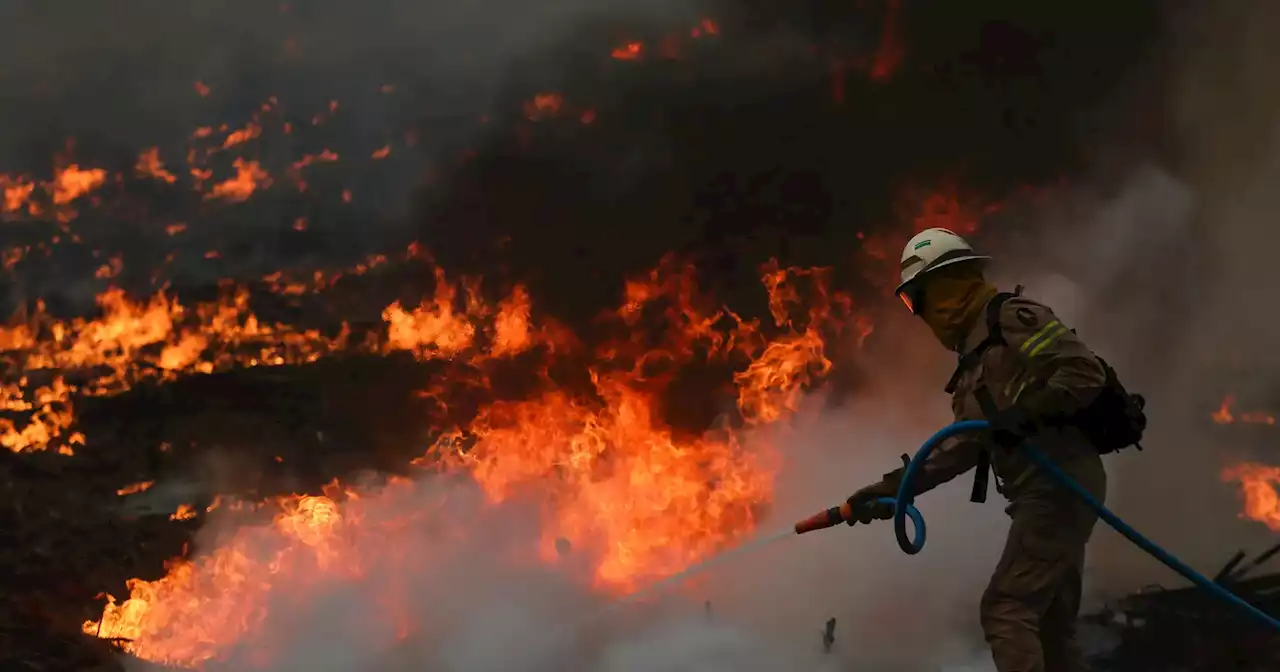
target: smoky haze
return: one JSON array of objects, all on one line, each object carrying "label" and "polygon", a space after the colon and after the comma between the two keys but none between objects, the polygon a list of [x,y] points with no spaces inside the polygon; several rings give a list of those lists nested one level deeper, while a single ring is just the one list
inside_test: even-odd
[{"label": "smoky haze", "polygon": [[[538,304],[557,314],[591,315],[618,295],[618,279],[673,250],[693,253],[730,301],[765,258],[835,266],[872,311],[883,297],[861,282],[859,234],[901,228],[900,184],[953,179],[988,202],[1019,188],[1067,178],[1047,199],[1010,202],[978,239],[998,256],[994,275],[1053,305],[1151,401],[1153,425],[1146,454],[1111,457],[1111,505],[1140,529],[1203,570],[1213,570],[1235,546],[1258,548],[1270,533],[1238,518],[1235,488],[1216,478],[1222,464],[1263,448],[1230,442],[1207,418],[1224,392],[1274,399],[1275,335],[1265,296],[1280,272],[1268,259],[1280,161],[1275,134],[1279,99],[1268,78],[1280,10],[1267,6],[1179,15],[1162,51],[1149,52],[1149,9],[1097,13],[1020,3],[967,3],[965,9],[909,6],[899,26],[906,55],[899,78],[871,87],[850,76],[844,106],[834,105],[828,65],[804,60],[813,44],[829,49],[843,27],[868,51],[881,39],[883,17],[851,18],[829,3],[716,2],[726,32],[720,55],[690,56],[696,77],[644,63],[627,72],[580,64],[650,26],[695,24],[704,8],[685,2],[410,2],[133,2],[4,3],[0,8],[0,157],[4,170],[40,172],[72,135],[81,161],[128,167],[139,148],[154,145],[179,158],[194,126],[241,122],[271,95],[302,117],[340,101],[342,122],[294,145],[262,145],[264,157],[322,148],[363,154],[412,129],[419,140],[406,159],[358,184],[351,210],[316,205],[318,243],[295,247],[274,240],[300,213],[290,202],[252,203],[230,215],[175,209],[212,228],[192,246],[244,242],[227,265],[190,262],[172,271],[198,285],[227,275],[253,277],[287,264],[324,262],[421,238],[457,267],[530,277]],[[511,561],[538,541],[537,517],[518,503],[491,510],[471,486],[425,481],[382,511],[434,507],[482,535],[457,537],[412,527],[398,549],[423,564],[379,565],[361,581],[315,586],[306,601],[273,594],[269,620],[231,656],[228,669],[252,659],[254,645],[269,643],[276,669],[593,670],[601,672],[759,670],[983,664],[976,601],[997,558],[1006,523],[998,505],[966,506],[967,478],[922,500],[931,543],[920,557],[902,556],[887,525],[828,531],[779,543],[714,572],[671,596],[575,629],[605,603],[581,585],[586,573],[572,554],[558,567]],[[858,394],[836,405],[815,396],[794,426],[768,437],[788,454],[763,535],[839,500],[892,467],[949,417],[940,387],[952,362],[916,323],[886,312],[859,366]],[[476,119],[562,85],[599,109],[595,129],[529,137]],[[1104,530],[1092,548],[1088,581],[1095,601],[1150,582],[1171,583],[1168,572]],[[1171,154],[1121,135],[1142,118],[1106,79],[1112,68],[1131,77],[1151,76],[1163,86],[1135,86],[1155,104]],[[398,592],[429,634],[402,644],[376,596]],[[110,220],[90,238],[133,251],[147,235]],[[56,275],[26,286],[24,297],[67,291],[68,278]],[[1059,30],[1073,50],[1053,52],[1026,35]],[[834,654],[820,654],[819,629],[830,616],[838,620]],[[476,161],[461,166],[441,158],[474,147]],[[193,93],[196,79],[211,88],[207,98]],[[212,530],[196,548],[216,547]],[[263,533],[263,557],[276,541]],[[731,42],[732,27],[752,37]]]},{"label": "smoky haze", "polygon": [[[1026,256],[1030,262],[1007,264],[1003,277],[1024,283],[1067,318],[1094,348],[1120,367],[1130,387],[1147,394],[1152,424],[1145,453],[1110,457],[1110,504],[1128,521],[1204,573],[1212,574],[1236,548],[1257,552],[1274,543],[1274,533],[1256,522],[1240,519],[1239,483],[1223,483],[1218,476],[1225,466],[1241,460],[1273,461],[1274,437],[1268,432],[1226,431],[1209,417],[1226,395],[1233,394],[1240,408],[1272,409],[1278,400],[1275,344],[1280,325],[1261,304],[1280,280],[1280,270],[1266,259],[1276,238],[1274,185],[1280,165],[1276,133],[1280,117],[1267,69],[1280,54],[1268,33],[1280,26],[1280,12],[1268,4],[1249,7],[1202,7],[1176,15],[1171,22],[1171,48],[1159,58],[1172,71],[1162,92],[1163,123],[1170,129],[1173,151],[1161,157],[1135,155],[1123,176],[1107,169],[1105,182],[1095,179],[1022,217],[1030,232],[1005,238],[1006,254]],[[1152,582],[1178,586],[1184,583],[1107,529],[1093,543],[1094,588],[1110,595]]]}]

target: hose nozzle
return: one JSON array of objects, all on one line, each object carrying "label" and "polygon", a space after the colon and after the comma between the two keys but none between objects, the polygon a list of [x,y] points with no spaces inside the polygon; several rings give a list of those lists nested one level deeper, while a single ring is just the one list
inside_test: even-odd
[{"label": "hose nozzle", "polygon": [[802,534],[813,531],[824,529],[852,520],[852,509],[847,502],[840,505],[820,512],[796,523],[794,527],[796,534]]}]

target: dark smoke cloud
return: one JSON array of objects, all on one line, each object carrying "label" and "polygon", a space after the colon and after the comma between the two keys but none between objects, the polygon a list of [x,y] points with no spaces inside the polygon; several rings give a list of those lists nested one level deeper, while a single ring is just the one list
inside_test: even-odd
[{"label": "dark smoke cloud", "polygon": [[[78,158],[127,167],[140,147],[158,145],[170,160],[178,160],[195,125],[239,122],[273,94],[288,113],[308,117],[331,100],[342,101],[340,119],[305,138],[262,140],[261,153],[289,160],[323,147],[359,155],[411,127],[421,140],[416,157],[348,178],[358,197],[350,208],[324,201],[311,208],[277,195],[225,214],[178,208],[178,214],[212,223],[225,261],[183,266],[196,282],[395,246],[422,237],[447,261],[467,269],[507,267],[518,277],[534,276],[536,297],[555,312],[589,315],[613,297],[618,277],[672,250],[695,254],[726,290],[744,283],[770,255],[805,264],[835,264],[856,279],[857,234],[900,225],[902,186],[930,189],[945,177],[980,200],[1002,199],[1010,189],[1071,173],[1080,165],[1081,112],[1107,96],[1119,77],[1148,46],[1155,26],[1150,2],[1099,12],[1079,3],[974,2],[954,7],[943,3],[729,0],[714,2],[536,2],[421,3],[408,1],[271,3],[205,0],[179,4],[139,1],[106,5],[87,2],[13,4],[4,25],[0,165],[39,173],[67,137],[76,137]],[[716,40],[683,49],[678,62],[657,58],[621,63],[602,56],[623,41],[680,34],[707,15],[722,27]],[[518,123],[521,103],[546,90],[562,91],[568,101],[596,108],[597,122],[590,125]],[[433,177],[417,198],[418,231],[405,230],[406,192],[429,172]],[[869,82],[866,72],[882,50],[901,56],[885,80]],[[288,226],[299,213],[313,216],[313,238],[288,237]],[[103,222],[136,248],[146,244],[118,222]],[[212,87],[208,99],[192,95],[195,79]],[[475,160],[458,164],[457,151],[475,149]],[[384,82],[400,87],[394,97],[377,94]]]}]

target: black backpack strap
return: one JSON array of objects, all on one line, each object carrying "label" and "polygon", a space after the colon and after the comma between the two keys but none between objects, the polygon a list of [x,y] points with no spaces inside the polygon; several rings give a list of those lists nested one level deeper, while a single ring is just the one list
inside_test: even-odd
[{"label": "black backpack strap", "polygon": [[974,503],[982,503],[986,502],[989,483],[989,475],[991,471],[990,456],[989,451],[985,446],[980,448],[978,458],[975,469],[975,475],[971,493],[970,501]]},{"label": "black backpack strap", "polygon": [[[957,366],[945,389],[946,393],[953,394],[962,375],[971,368],[979,363],[986,350],[992,346],[1005,345],[1000,322],[1000,314],[1004,304],[1008,299],[1021,294],[1022,287],[1018,286],[1014,293],[1004,292],[998,293],[989,300],[985,309],[987,336],[973,350],[960,356]],[[987,498],[991,468],[989,449],[984,446],[979,451],[970,501],[976,503],[984,503]],[[994,401],[986,387],[981,387],[974,392],[979,404],[985,414],[989,416],[994,408]]]},{"label": "black backpack strap", "polygon": [[[989,480],[989,475],[991,471],[989,447],[983,446],[980,450],[975,470],[975,476],[970,501],[976,503],[986,502]],[[979,387],[973,392],[983,413],[987,418],[991,418],[998,410],[993,397],[987,387],[984,385]]]}]

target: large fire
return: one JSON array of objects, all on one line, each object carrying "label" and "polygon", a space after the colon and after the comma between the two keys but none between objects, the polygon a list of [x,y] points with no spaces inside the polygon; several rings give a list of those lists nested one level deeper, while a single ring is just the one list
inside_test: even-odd
[{"label": "large fire", "polygon": [[[345,271],[271,272],[253,285],[225,281],[217,300],[191,303],[164,288],[139,298],[114,285],[101,289],[95,317],[61,318],[38,300],[0,328],[0,354],[5,364],[0,442],[12,452],[54,450],[70,457],[88,441],[76,428],[76,398],[119,395],[144,382],[159,383],[246,367],[304,364],[339,353],[411,353],[418,359],[445,362],[451,383],[463,380],[473,389],[489,386],[489,367],[519,355],[540,361],[541,385],[521,400],[491,401],[459,427],[447,428],[415,463],[425,479],[438,472],[468,478],[494,506],[513,500],[532,502],[541,521],[534,556],[553,563],[568,549],[591,564],[585,583],[595,590],[617,593],[674,573],[750,532],[770,500],[778,455],[766,445],[748,444],[745,431],[784,419],[798,408],[802,392],[830,370],[825,341],[852,323],[858,340],[870,329],[852,316],[849,298],[831,290],[826,270],[768,265],[760,270],[773,324],[743,319],[698,290],[696,269],[673,256],[625,283],[619,307],[597,321],[608,336],[591,347],[552,320],[537,316],[529,290],[516,283],[497,298],[481,277],[452,277],[415,244],[402,254],[375,255]],[[275,511],[271,524],[243,524],[201,554],[173,561],[162,579],[131,579],[127,600],[110,597],[100,619],[85,623],[84,632],[118,641],[139,658],[195,666],[223,657],[268,617],[273,600],[319,584],[352,580],[392,557],[406,526],[430,515],[410,507],[403,516],[366,516],[415,486],[395,479],[380,488],[333,484],[322,493],[298,494],[249,505],[224,506],[218,497],[206,512],[252,516]],[[308,122],[285,117],[273,96],[244,123],[201,126],[188,139],[185,154],[150,146],[121,175],[71,160],[71,146],[51,176],[0,175],[4,222],[57,222],[56,236],[4,251],[6,269],[80,237],[73,228],[83,209],[113,202],[128,179],[193,193],[211,209],[249,201],[267,190],[309,191],[308,172],[344,159],[326,148],[282,165],[266,162],[253,148],[274,133],[289,135]],[[383,328],[353,339],[345,323],[329,332],[264,321],[249,304],[256,288],[287,298],[316,294],[394,261],[431,264],[435,282],[430,295],[415,305],[395,301],[383,307]],[[659,406],[682,367],[703,362],[733,369],[728,421],[695,437],[669,427]],[[717,36],[720,27],[706,18],[683,34],[654,45],[627,41],[611,54],[618,60],[678,57],[680,41]],[[586,125],[596,120],[594,110],[567,102],[562,94],[544,91],[529,101],[524,114],[534,121],[567,113]],[[588,386],[566,384],[551,373],[564,360],[584,367]],[[121,275],[127,261],[104,257],[95,277],[106,284]],[[198,222],[172,221],[161,227],[168,238],[181,239]],[[395,607],[393,630],[406,636],[420,628]],[[341,107],[334,101],[308,118],[312,126],[324,125]],[[156,482],[147,479],[116,489],[121,497],[148,491]],[[362,161],[380,161],[393,153],[392,143],[369,148]],[[169,515],[175,522],[199,516],[197,508],[185,503]],[[449,404],[444,388],[421,391]],[[211,88],[197,81],[195,94],[209,96]],[[306,218],[298,218],[292,229],[306,231]]]},{"label": "large fire", "polygon": [[[624,590],[674,573],[752,530],[761,508],[769,503],[777,456],[765,446],[747,450],[741,430],[728,426],[700,437],[681,437],[664,423],[654,407],[676,369],[699,358],[738,363],[737,403],[744,428],[777,421],[796,409],[801,391],[829,369],[823,337],[838,333],[849,316],[849,299],[830,291],[824,270],[766,267],[761,270],[775,325],[770,328],[737,317],[698,292],[693,268],[668,258],[649,274],[627,282],[621,308],[601,318],[617,327],[620,337],[598,348],[589,369],[594,394],[575,394],[544,375],[543,390],[529,399],[485,405],[469,424],[443,436],[418,464],[470,476],[494,504],[525,495],[541,502],[541,558],[554,563],[565,543],[593,562],[592,587],[608,591]],[[378,343],[353,345],[276,325],[259,325],[236,292],[221,304],[197,307],[188,327],[183,306],[162,296],[134,305],[113,290],[103,296],[104,317],[48,329],[33,326],[9,336],[29,358],[47,368],[105,365],[108,371],[83,390],[107,395],[143,378],[203,373],[225,367],[305,361],[347,347],[410,351],[421,358],[445,358],[466,366],[483,386],[486,362],[539,348],[549,365],[557,356],[574,355],[575,341],[553,325],[534,325],[530,296],[520,285],[494,304],[486,303],[478,280],[465,278],[454,284],[439,268],[433,297],[410,310],[395,302],[384,311],[386,330]],[[132,580],[128,600],[108,604],[101,620],[84,624],[85,632],[129,641],[125,648],[142,658],[191,665],[216,658],[265,617],[270,592],[312,581],[339,581],[359,574],[368,557],[367,538],[394,536],[397,529],[362,527],[359,504],[386,493],[336,487],[324,496],[299,495],[278,499],[274,528],[248,527],[206,555],[173,564],[168,575],[156,581]],[[266,538],[277,548],[269,558],[252,552]],[[180,509],[174,519],[194,514]]]}]

